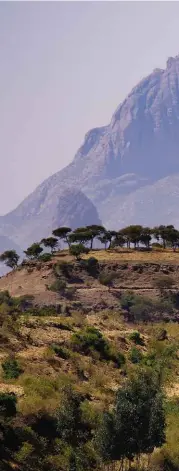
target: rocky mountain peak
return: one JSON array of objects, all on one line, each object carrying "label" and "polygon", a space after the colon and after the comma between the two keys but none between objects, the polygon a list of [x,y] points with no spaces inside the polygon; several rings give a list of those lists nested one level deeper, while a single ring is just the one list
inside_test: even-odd
[{"label": "rocky mountain peak", "polygon": [[[113,115],[110,123],[102,127],[91,129],[86,135],[81,147],[77,152],[72,162],[65,168],[45,181],[15,210],[5,217],[0,219],[0,229],[2,234],[13,237],[15,241],[23,238],[23,246],[27,239],[32,241],[41,235],[45,237],[55,223],[72,225],[76,218],[76,224],[84,225],[84,221],[97,223],[98,216],[106,226],[119,227],[133,220],[133,213],[136,223],[141,220],[148,225],[147,216],[150,212],[150,224],[152,224],[153,212],[156,208],[155,218],[160,219],[161,215],[164,223],[175,223],[174,219],[179,220],[179,211],[177,186],[179,170],[179,56],[168,58],[165,69],[156,69],[136,85],[125,99],[117,108]],[[158,191],[163,196],[157,208],[154,202]],[[95,211],[93,204],[96,205],[99,215]],[[175,184],[172,188],[172,181],[175,176]],[[83,199],[90,198],[93,203]],[[83,204],[87,209],[83,212]],[[174,218],[175,207],[177,214]],[[94,219],[91,221],[90,213]],[[172,193],[172,203],[170,197]]]}]

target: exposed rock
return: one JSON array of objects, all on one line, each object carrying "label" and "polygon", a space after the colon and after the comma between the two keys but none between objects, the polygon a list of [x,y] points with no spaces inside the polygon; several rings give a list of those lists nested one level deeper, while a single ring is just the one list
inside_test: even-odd
[{"label": "exposed rock", "polygon": [[[50,233],[54,225],[66,224],[71,225],[81,225],[83,221],[97,223],[98,217],[95,209],[79,190],[86,194],[94,203],[98,209],[100,218],[107,227],[118,228],[127,224],[138,223],[150,225],[161,223],[174,224],[179,227],[179,86],[179,56],[168,59],[166,70],[156,69],[136,86],[115,112],[109,125],[91,130],[86,134],[84,142],[70,165],[46,180],[13,211],[6,216],[0,218],[0,225],[1,233],[11,237],[24,245]],[[65,196],[67,188],[71,192],[71,196]]]}]

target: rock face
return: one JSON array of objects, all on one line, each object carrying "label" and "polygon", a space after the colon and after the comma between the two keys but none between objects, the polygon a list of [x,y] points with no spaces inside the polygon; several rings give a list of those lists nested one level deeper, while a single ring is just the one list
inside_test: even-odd
[{"label": "rock face", "polygon": [[34,201],[33,194],[22,203],[15,211],[3,218],[5,222],[3,226],[4,232],[8,233],[13,231],[13,237],[23,248],[35,241],[40,241],[42,237],[48,237],[52,232],[52,230],[60,226],[64,226],[71,227],[72,229],[89,224],[101,224],[96,208],[86,195],[76,188],[68,188],[64,189],[62,187],[54,195],[53,190],[44,192],[37,190],[37,196]]},{"label": "rock face", "polygon": [[119,228],[124,225],[132,223],[152,224],[167,223],[173,223],[179,226],[179,84],[179,56],[168,59],[166,69],[156,69],[136,86],[115,112],[109,125],[93,129],[86,134],[84,142],[71,164],[45,181],[27,198],[20,204],[18,208],[4,217],[0,217],[0,229],[2,234],[11,235],[16,240],[25,243],[39,238],[42,234],[42,229],[49,233],[60,210],[59,221],[71,220],[69,212],[73,212],[73,197],[66,206],[63,193],[70,188],[81,190],[96,206],[103,224],[112,228]]}]

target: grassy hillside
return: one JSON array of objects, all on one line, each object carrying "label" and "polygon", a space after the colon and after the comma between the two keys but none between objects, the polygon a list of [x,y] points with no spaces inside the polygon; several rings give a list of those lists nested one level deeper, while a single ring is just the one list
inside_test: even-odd
[{"label": "grassy hillside", "polygon": [[[15,446],[2,453],[2,469],[39,470],[72,470],[70,462],[71,452],[66,444],[63,452],[58,437],[44,436],[44,431],[49,428],[52,421],[64,403],[64,396],[66,389],[71,388],[81,399],[83,419],[91,436],[84,446],[88,448],[88,462],[73,469],[99,469],[100,464],[94,452],[92,439],[102,412],[110,409],[114,403],[117,389],[125,387],[126,381],[139,371],[147,368],[156,371],[160,366],[162,387],[166,396],[165,403],[166,425],[166,443],[152,454],[150,470],[163,470],[169,462],[169,469],[179,469],[179,402],[179,364],[178,360],[179,338],[179,301],[178,296],[179,270],[177,262],[179,254],[168,251],[146,253],[130,251],[92,251],[80,261],[76,261],[64,251],[55,255],[46,263],[38,261],[28,262],[0,279],[0,394],[14,394],[17,399],[17,413],[11,425],[15,438]],[[140,465],[146,467],[145,455]],[[9,448],[9,435],[4,432],[6,439]]]}]

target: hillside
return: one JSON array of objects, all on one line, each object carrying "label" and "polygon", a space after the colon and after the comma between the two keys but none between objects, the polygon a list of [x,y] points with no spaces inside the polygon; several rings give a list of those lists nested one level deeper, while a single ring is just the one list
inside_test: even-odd
[{"label": "hillside", "polygon": [[[66,192],[71,192],[73,201],[77,198],[77,192],[81,191],[80,202],[80,208],[91,203],[84,199],[85,195],[92,201],[97,209],[99,218],[106,227],[119,229],[123,225],[129,225],[135,218],[135,223],[149,223],[153,225],[157,222],[178,225],[178,190],[179,168],[178,150],[179,146],[179,56],[168,59],[166,69],[156,69],[147,77],[137,84],[117,109],[108,125],[90,130],[85,137],[84,142],[76,154],[72,162],[65,168],[47,179],[13,211],[0,219],[0,225],[1,233],[11,237],[23,247],[42,237],[52,230],[54,221],[60,225],[67,219],[73,223],[73,205],[66,205]],[[75,218],[79,220],[79,212],[75,207]],[[115,208],[115,212],[111,212],[111,208]]]},{"label": "hillside", "polygon": [[[53,430],[52,423],[55,419],[59,406],[63,406],[65,388],[71,388],[79,395],[86,423],[94,433],[96,418],[111,406],[115,398],[116,391],[124,385],[130,375],[142,368],[156,369],[162,361],[163,388],[167,396],[167,440],[160,452],[160,471],[166,458],[173,465],[179,466],[178,441],[179,412],[178,408],[179,382],[178,350],[179,346],[179,315],[178,294],[179,272],[178,261],[179,253],[169,250],[157,252],[139,253],[133,250],[103,251],[92,251],[80,261],[76,261],[65,250],[54,255],[50,262],[28,261],[18,268],[0,279],[0,360],[1,364],[0,377],[0,401],[3,394],[14,394],[17,401],[17,414],[11,430],[14,435],[14,449],[10,445],[10,451],[3,451],[2,460],[2,471],[14,469],[45,470],[50,464],[55,471],[68,470],[68,452],[65,456],[56,441],[52,442]],[[103,357],[103,350],[97,351],[97,342],[89,350],[85,350],[85,341],[89,342],[90,335],[92,335],[91,342],[96,342],[100,334],[107,357]],[[93,465],[91,455],[86,455],[85,470],[99,470],[93,450]],[[41,456],[42,437],[46,437],[47,443],[43,445],[43,452]],[[154,464],[158,463],[155,453],[152,458]],[[9,446],[9,439],[6,433],[6,446]],[[160,284],[162,279],[166,282],[164,288]],[[80,345],[78,336],[84,339]],[[88,263],[93,256],[93,264]],[[168,286],[166,280],[170,281]]]}]

